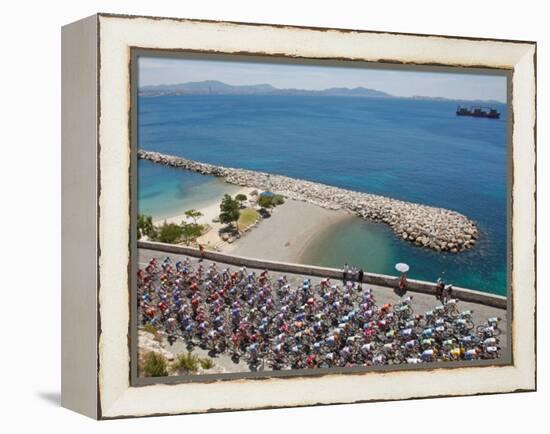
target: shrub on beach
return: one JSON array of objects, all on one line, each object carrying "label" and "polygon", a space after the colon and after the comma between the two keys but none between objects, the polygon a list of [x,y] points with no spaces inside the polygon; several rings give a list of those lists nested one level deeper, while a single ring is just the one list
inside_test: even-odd
[{"label": "shrub on beach", "polygon": [[156,229],[152,221],[152,217],[147,215],[139,214],[137,222],[137,236],[138,240],[145,236],[153,240],[156,234]]},{"label": "shrub on beach", "polygon": [[279,194],[261,194],[258,200],[258,205],[264,208],[270,208],[275,207],[275,206],[284,204],[285,201],[283,196]]},{"label": "shrub on beach", "polygon": [[153,335],[157,341],[160,341],[161,340],[161,336],[155,326],[150,323],[147,323],[143,328],[144,331]]},{"label": "shrub on beach", "polygon": [[199,366],[201,363],[201,359],[190,351],[185,354],[180,354],[172,365],[171,369],[175,372],[183,371],[187,373],[194,373],[198,371]]},{"label": "shrub on beach", "polygon": [[270,208],[274,206],[273,201],[273,196],[261,195],[260,196],[258,200],[258,205],[263,208]]},{"label": "shrub on beach", "polygon": [[[149,239],[153,241],[159,241],[164,243],[175,244],[183,241],[187,244],[201,236],[204,230],[204,226],[197,223],[189,223],[183,222],[179,225],[175,223],[169,223],[165,222],[160,226],[156,227],[150,232]],[[197,211],[192,214],[191,218],[199,218],[202,214]]]},{"label": "shrub on beach", "polygon": [[273,196],[273,204],[276,205],[280,205],[284,204],[285,201],[283,196],[282,195],[276,194],[277,195]]},{"label": "shrub on beach", "polygon": [[182,238],[185,242],[187,244],[192,241],[196,240],[200,236],[201,236],[204,229],[202,225],[194,223],[187,224],[183,223],[181,226],[182,230]]},{"label": "shrub on beach", "polygon": [[203,358],[201,358],[199,362],[202,368],[206,370],[208,369],[212,369],[215,365],[212,359],[207,357]]},{"label": "shrub on beach", "polygon": [[161,354],[152,351],[145,354],[144,359],[143,366],[143,370],[147,376],[154,377],[160,377],[168,375],[166,358]]},{"label": "shrub on beach", "polygon": [[181,239],[183,234],[183,227],[174,223],[166,223],[166,221],[163,225],[158,228],[158,234],[156,238],[159,241],[165,243],[175,243]]}]

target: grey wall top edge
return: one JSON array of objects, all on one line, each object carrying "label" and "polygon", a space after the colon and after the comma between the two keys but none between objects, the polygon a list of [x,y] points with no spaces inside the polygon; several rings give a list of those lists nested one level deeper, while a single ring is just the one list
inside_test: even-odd
[{"label": "grey wall top edge", "polygon": [[[206,250],[203,254],[204,258],[236,265],[244,265],[255,268],[263,268],[278,271],[324,277],[340,278],[342,274],[341,270],[330,268],[299,264],[294,264],[235,256]],[[502,309],[507,309],[507,298],[502,296],[465,288],[453,287],[453,294],[461,300],[477,303]],[[176,254],[184,254],[192,256],[199,256],[199,250],[195,248],[147,241],[138,241],[138,248],[141,248]],[[397,287],[398,281],[395,276],[376,274],[367,272],[364,276],[364,283],[386,286],[393,288]],[[436,294],[436,283],[407,279],[408,290],[428,294]]]}]

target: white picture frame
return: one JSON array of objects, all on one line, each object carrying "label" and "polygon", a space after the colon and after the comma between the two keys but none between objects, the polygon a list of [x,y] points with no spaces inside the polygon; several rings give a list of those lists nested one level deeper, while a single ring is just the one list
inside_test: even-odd
[{"label": "white picture frame", "polygon": [[[62,405],[93,418],[102,419],[249,409],[527,391],[536,390],[535,318],[536,306],[535,252],[536,240],[535,192],[536,188],[536,78],[535,74],[536,46],[535,42],[513,41],[252,24],[98,14],[63,27],[62,41],[63,71],[62,119],[63,170],[62,311]],[[511,71],[513,123],[512,132],[512,230],[511,281],[513,300],[511,308],[512,359],[509,365],[321,375],[310,377],[227,380],[173,384],[132,385],[130,371],[130,226],[130,160],[131,48],[332,60],[343,59],[369,62],[505,69]]]}]

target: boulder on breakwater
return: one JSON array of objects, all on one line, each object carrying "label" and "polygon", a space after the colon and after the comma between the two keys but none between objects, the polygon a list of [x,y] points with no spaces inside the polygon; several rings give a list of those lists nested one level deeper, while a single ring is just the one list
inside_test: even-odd
[{"label": "boulder on breakwater", "polygon": [[224,178],[226,182],[236,185],[275,192],[291,199],[303,201],[329,209],[346,209],[364,219],[383,222],[389,225],[397,236],[420,247],[428,248],[437,251],[456,253],[466,250],[474,246],[479,235],[478,230],[474,222],[462,214],[451,210],[408,202],[377,195],[353,191],[309,181],[255,171],[213,165],[155,152],[138,150],[138,158],[174,167],[178,167],[200,173]]}]

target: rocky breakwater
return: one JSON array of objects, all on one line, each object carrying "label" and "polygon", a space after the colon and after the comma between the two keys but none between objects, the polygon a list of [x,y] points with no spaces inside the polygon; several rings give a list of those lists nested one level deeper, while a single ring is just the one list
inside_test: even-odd
[{"label": "rocky breakwater", "polygon": [[362,218],[387,223],[397,236],[418,246],[438,251],[457,253],[468,249],[474,246],[478,237],[478,230],[474,222],[462,214],[451,210],[408,202],[377,195],[353,191],[309,181],[255,171],[217,166],[155,152],[139,150],[138,158],[169,166],[178,167],[200,173],[224,178],[227,183],[275,192],[295,200],[300,200],[329,209],[346,209]]}]

